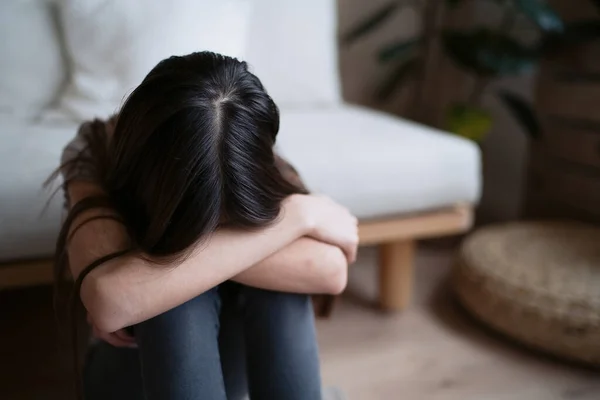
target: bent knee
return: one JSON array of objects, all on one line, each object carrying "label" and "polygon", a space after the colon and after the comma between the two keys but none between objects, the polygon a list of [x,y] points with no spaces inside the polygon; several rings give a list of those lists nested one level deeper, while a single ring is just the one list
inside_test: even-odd
[{"label": "bent knee", "polygon": [[170,328],[174,326],[183,326],[187,324],[192,324],[199,320],[209,321],[213,319],[218,319],[221,305],[221,299],[216,287],[215,287],[193,298],[182,304],[137,325],[138,328],[145,325],[154,327],[165,326]]},{"label": "bent knee", "polygon": [[274,309],[296,310],[301,311],[312,310],[311,296],[306,294],[291,293],[285,292],[274,291],[246,286],[244,286],[241,291],[242,302],[247,307],[267,307],[270,309]]}]

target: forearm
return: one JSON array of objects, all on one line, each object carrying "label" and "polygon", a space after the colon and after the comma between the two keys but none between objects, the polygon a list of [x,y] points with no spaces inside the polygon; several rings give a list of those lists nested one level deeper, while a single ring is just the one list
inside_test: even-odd
[{"label": "forearm", "polygon": [[338,247],[320,242],[309,238],[301,238],[232,278],[233,280],[246,285],[269,290],[298,293],[304,293],[315,294],[319,293],[338,294],[345,288],[347,279],[347,261],[345,255]]},{"label": "forearm", "polygon": [[146,320],[182,304],[209,289],[229,279],[296,240],[302,233],[299,227],[287,220],[283,221],[261,231],[253,232],[217,231],[212,238],[179,264],[162,265],[148,262],[134,256],[124,257],[94,270],[84,281],[82,288],[82,300],[98,325],[102,330],[111,331]]},{"label": "forearm", "polygon": [[[113,331],[146,320],[181,304],[256,264],[292,243],[306,233],[306,226],[300,215],[290,212],[269,227],[253,232],[222,230],[216,232],[204,243],[199,244],[180,264],[147,261],[133,254],[117,258],[100,266],[89,273],[82,282],[81,299],[100,330]],[[126,232],[120,224],[111,220],[100,219],[85,223],[76,233],[68,244],[70,266],[75,278],[89,264],[98,258],[126,247]],[[85,186],[79,185],[70,190],[71,198],[74,203],[89,194]],[[101,212],[96,210],[88,212],[75,221],[74,226]]]}]

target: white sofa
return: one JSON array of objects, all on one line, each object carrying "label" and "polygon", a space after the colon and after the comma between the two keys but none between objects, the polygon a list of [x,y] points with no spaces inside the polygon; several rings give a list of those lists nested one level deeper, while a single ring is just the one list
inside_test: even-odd
[{"label": "white sofa", "polygon": [[409,298],[412,242],[417,238],[458,232],[469,228],[471,207],[480,196],[480,159],[477,145],[436,130],[341,101],[336,49],[336,6],[334,0],[306,0],[302,2],[287,0],[183,0],[147,2],[140,0],[6,0],[0,3],[0,123],[0,263],[0,287],[47,282],[50,276],[48,264],[63,213],[60,193],[44,209],[50,193],[42,191],[42,183],[58,164],[61,151],[83,118],[105,117],[117,109],[123,97],[158,60],[170,55],[208,49],[246,58],[281,109],[281,129],[278,141],[279,151],[294,164],[312,190],[325,193],[349,207],[361,220],[361,240],[366,244],[381,244],[382,305],[388,308],[404,308]]}]

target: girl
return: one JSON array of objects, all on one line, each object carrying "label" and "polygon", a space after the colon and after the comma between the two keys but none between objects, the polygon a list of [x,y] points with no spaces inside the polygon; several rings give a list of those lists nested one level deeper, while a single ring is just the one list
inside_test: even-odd
[{"label": "girl", "polygon": [[159,63],[130,95],[117,116],[106,122],[96,121],[84,124],[75,140],[65,149],[62,168],[69,211],[57,244],[56,279],[64,277],[67,266],[76,279],[75,286],[97,336],[104,340],[90,349],[84,370],[85,394],[87,399],[239,399],[249,392],[252,399],[317,400],[321,398],[317,346],[309,293],[339,293],[345,288],[347,263],[354,262],[358,240],[356,217],[330,199],[307,194],[289,166],[272,152],[280,122],[277,107],[244,62],[204,51],[183,57],[172,57]]}]

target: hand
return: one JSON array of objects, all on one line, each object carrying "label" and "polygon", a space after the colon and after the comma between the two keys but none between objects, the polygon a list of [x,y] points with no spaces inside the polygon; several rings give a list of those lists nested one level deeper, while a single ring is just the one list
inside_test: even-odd
[{"label": "hand", "polygon": [[358,243],[358,220],[347,209],[326,196],[318,195],[292,195],[284,204],[284,208],[295,208],[300,214],[307,225],[307,230],[306,235],[320,241],[339,247],[344,253],[349,264],[355,262]]},{"label": "hand", "polygon": [[132,336],[124,329],[119,330],[111,333],[102,331],[98,329],[91,318],[88,313],[87,321],[91,325],[92,329],[93,336],[106,342],[116,347],[121,347],[136,348],[137,346],[136,342],[134,337]]}]

